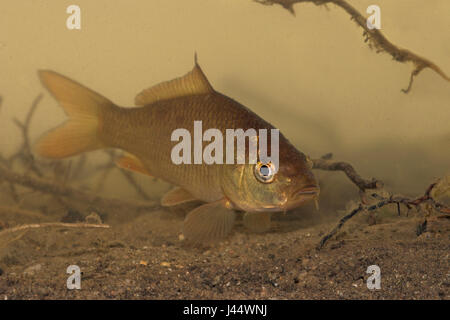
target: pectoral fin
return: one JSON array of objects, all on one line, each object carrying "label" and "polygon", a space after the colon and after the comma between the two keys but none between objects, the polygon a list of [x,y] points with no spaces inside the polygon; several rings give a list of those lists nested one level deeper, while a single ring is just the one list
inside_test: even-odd
[{"label": "pectoral fin", "polygon": [[243,217],[243,223],[245,227],[251,231],[256,233],[260,233],[265,232],[269,230],[271,226],[271,213],[269,212],[246,212]]},{"label": "pectoral fin", "polygon": [[185,219],[183,227],[183,234],[187,240],[195,243],[208,242],[214,242],[225,238],[231,231],[233,227],[235,219],[235,212],[227,208],[224,200],[214,202],[205,204],[200,206],[189,212]]},{"label": "pectoral fin", "polygon": [[137,172],[151,176],[151,175],[142,162],[138,158],[133,155],[127,152],[124,156],[115,161],[116,165],[121,168]]},{"label": "pectoral fin", "polygon": [[161,200],[161,205],[165,207],[175,206],[180,204],[197,200],[197,199],[190,194],[190,193],[183,189],[178,187],[176,187],[165,194]]}]

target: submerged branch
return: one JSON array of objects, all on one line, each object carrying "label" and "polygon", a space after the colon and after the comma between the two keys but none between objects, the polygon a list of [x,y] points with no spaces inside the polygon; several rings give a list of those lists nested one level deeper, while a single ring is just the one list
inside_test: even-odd
[{"label": "submerged branch", "polygon": [[0,231],[0,236],[23,230],[33,229],[38,228],[52,227],[75,228],[110,228],[110,226],[106,224],[99,224],[77,223],[71,223],[53,222],[49,222],[47,223],[33,224],[21,225],[16,227],[4,229],[5,230]]},{"label": "submerged branch", "polygon": [[395,204],[400,215],[400,205],[407,206],[408,212],[413,206],[418,210],[420,210],[422,204],[428,204],[431,208],[426,208],[429,210],[433,209],[440,214],[446,215],[450,214],[450,207],[435,200],[431,194],[434,188],[435,188],[439,181],[430,185],[422,196],[415,198],[411,198],[400,196],[383,197],[376,194],[372,194],[373,197],[379,200],[377,203],[370,205],[359,204],[358,208],[354,209],[340,220],[337,226],[329,233],[323,237],[317,247],[318,250],[322,249],[329,240],[342,228],[345,223],[361,211],[371,212],[390,204]]},{"label": "submerged branch", "polygon": [[[74,200],[107,209],[132,210],[138,211],[143,210],[154,210],[160,208],[159,203],[149,201],[127,201],[116,199],[103,197],[87,192],[82,191],[67,185],[70,179],[79,176],[85,168],[86,156],[81,156],[77,163],[72,167],[72,161],[67,164],[60,162],[49,163],[53,170],[53,177],[45,175],[48,163],[40,161],[33,156],[31,146],[31,141],[29,134],[31,123],[42,97],[42,93],[34,99],[28,112],[24,120],[14,119],[14,122],[21,132],[22,136],[22,143],[18,150],[11,157],[5,157],[0,152],[0,182],[5,181],[8,185],[8,190],[12,199],[17,205],[20,199],[16,189],[20,185],[52,196],[61,204],[68,209],[71,209],[64,198]],[[151,199],[135,180],[131,173],[124,173],[126,180],[136,191],[138,195],[147,200]],[[9,207],[0,207],[0,212],[6,212],[38,217],[40,213],[36,213],[23,209],[16,209]],[[108,172],[110,168],[115,167],[114,162],[114,154],[111,153],[109,162],[107,167],[100,169],[95,170],[100,171]],[[13,165],[16,161],[25,166],[25,173],[19,173],[13,169]],[[0,98],[0,108],[2,101]]]},{"label": "submerged branch", "polygon": [[13,120],[17,127],[21,130],[22,136],[22,145],[17,152],[10,158],[10,162],[14,161],[14,159],[20,159],[24,162],[28,169],[32,171],[36,175],[41,177],[43,175],[41,171],[34,160],[34,157],[32,153],[29,132],[31,121],[40,102],[43,96],[44,95],[40,94],[34,99],[30,108],[24,121],[23,122],[15,118]]},{"label": "submerged branch", "polygon": [[355,8],[345,0],[253,0],[256,2],[266,5],[278,4],[290,12],[295,15],[294,4],[301,3],[312,3],[318,6],[322,5],[333,4],[339,7],[349,14],[354,21],[364,30],[363,36],[365,37],[365,42],[369,41],[369,47],[376,50],[377,53],[382,52],[390,54],[394,60],[402,63],[409,62],[413,63],[414,67],[411,73],[408,87],[401,90],[405,93],[408,93],[411,89],[414,79],[421,71],[427,68],[431,69],[439,75],[445,80],[450,82],[450,77],[446,74],[433,62],[409,50],[401,48],[390,42],[378,28],[370,29],[367,25],[367,19]]},{"label": "submerged branch", "polygon": [[0,179],[3,179],[11,183],[17,184],[48,194],[66,197],[93,205],[105,208],[125,209],[144,210],[154,210],[161,207],[159,204],[148,202],[128,201],[110,198],[107,198],[83,192],[75,188],[50,182],[41,178],[31,176],[17,173],[9,170],[0,164]]},{"label": "submerged branch", "polygon": [[364,179],[357,173],[352,165],[348,163],[340,161],[338,162],[331,160],[332,154],[327,154],[318,159],[311,160],[313,161],[313,169],[317,169],[331,171],[343,171],[347,176],[360,190],[360,191],[364,192],[368,189],[374,189],[381,188],[383,185],[382,181],[373,178],[370,180]]}]

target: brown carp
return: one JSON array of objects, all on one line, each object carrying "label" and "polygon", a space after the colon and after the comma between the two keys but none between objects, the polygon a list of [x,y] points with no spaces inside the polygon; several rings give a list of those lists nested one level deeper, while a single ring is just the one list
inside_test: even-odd
[{"label": "brown carp", "polygon": [[170,157],[174,143],[171,139],[172,132],[179,128],[185,128],[193,133],[194,121],[202,121],[203,128],[215,128],[224,133],[228,129],[265,129],[270,130],[275,128],[243,105],[214,90],[196,61],[193,70],[182,77],[156,85],[139,93],[135,100],[136,107],[128,108],[120,107],[99,94],[72,80],[52,71],[38,71],[41,81],[64,109],[69,118],[64,124],[44,135],[37,143],[36,150],[39,155],[49,158],[59,159],[102,148],[116,148],[126,151],[126,155],[116,163],[122,167],[159,178],[177,186],[162,198],[162,206],[171,206],[199,200],[205,203],[187,214],[183,227],[183,234],[189,240],[198,242],[222,239],[231,232],[235,218],[235,210],[245,211],[244,224],[255,232],[269,229],[271,212],[284,211],[297,207],[310,200],[316,199],[319,193],[319,187],[313,174],[311,160],[298,150],[280,133],[279,138],[279,167],[272,171],[273,163],[215,164],[175,164]]}]

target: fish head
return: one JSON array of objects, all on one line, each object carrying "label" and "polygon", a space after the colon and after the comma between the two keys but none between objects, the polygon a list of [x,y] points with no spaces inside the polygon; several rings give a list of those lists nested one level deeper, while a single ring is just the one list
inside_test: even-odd
[{"label": "fish head", "polygon": [[279,168],[275,168],[275,164],[270,162],[268,163],[257,162],[256,164],[237,164],[224,166],[223,186],[222,187],[226,197],[233,205],[237,209],[251,212],[266,211],[276,212],[289,210],[298,207],[311,200],[317,199],[320,191],[318,184],[312,172],[312,161],[288,142],[280,144],[280,151]]}]

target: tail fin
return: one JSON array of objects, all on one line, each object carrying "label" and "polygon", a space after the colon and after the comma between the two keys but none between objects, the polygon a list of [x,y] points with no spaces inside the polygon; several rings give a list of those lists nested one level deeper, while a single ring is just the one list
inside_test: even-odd
[{"label": "tail fin", "polygon": [[64,109],[69,117],[67,122],[43,136],[38,142],[36,146],[36,152],[43,157],[58,159],[72,156],[83,152],[90,151],[104,147],[98,136],[99,126],[101,119],[102,109],[108,108],[115,105],[112,102],[93,91],[74,81],[52,71],[39,71],[39,75],[41,80],[44,85],[52,94]]}]

